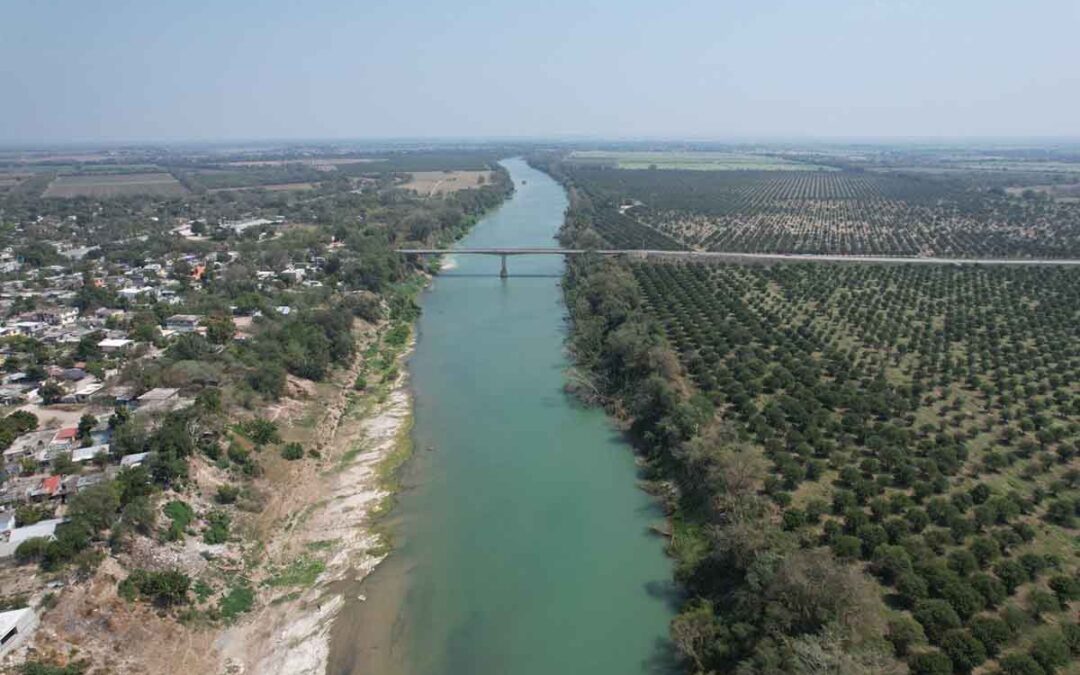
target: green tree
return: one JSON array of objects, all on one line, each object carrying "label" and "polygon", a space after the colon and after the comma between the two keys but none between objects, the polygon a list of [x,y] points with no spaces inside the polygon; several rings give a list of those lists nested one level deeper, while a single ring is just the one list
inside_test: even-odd
[{"label": "green tree", "polygon": [[232,340],[236,333],[236,329],[235,324],[231,316],[221,314],[208,317],[205,319],[204,324],[207,329],[207,338],[211,343],[220,345],[226,344]]},{"label": "green tree", "polygon": [[1031,656],[1049,673],[1053,673],[1060,667],[1066,665],[1070,662],[1070,651],[1063,635],[1060,630],[1055,628],[1044,633],[1036,638],[1031,648]]},{"label": "green tree", "polygon": [[1007,624],[1002,620],[996,617],[979,616],[974,618],[970,624],[972,635],[982,643],[988,655],[992,657],[998,654],[1001,647],[1007,643],[1011,637],[1012,633]]},{"label": "green tree", "polygon": [[913,675],[951,675],[953,671],[952,663],[949,657],[941,652],[936,650],[916,654],[909,658],[908,663],[910,671]]},{"label": "green tree", "polygon": [[1018,653],[1008,655],[999,660],[999,665],[1004,675],[1047,675],[1045,669],[1033,658],[1027,654]]},{"label": "green tree", "polygon": [[969,673],[984,662],[987,656],[984,645],[977,639],[964,630],[952,630],[945,634],[941,641],[941,648],[951,660],[955,672],[962,673]]},{"label": "green tree", "polygon": [[78,425],[78,438],[82,439],[89,438],[92,430],[96,427],[97,423],[96,417],[86,412],[80,419]]},{"label": "green tree", "polygon": [[56,383],[52,381],[48,381],[39,389],[39,393],[45,405],[51,405],[59,402],[66,392]]},{"label": "green tree", "polygon": [[961,627],[961,620],[954,608],[947,601],[939,599],[927,599],[917,602],[914,612],[914,617],[922,625],[927,636],[931,642],[938,643],[948,631]]},{"label": "green tree", "polygon": [[80,466],[71,459],[71,453],[67,452],[61,452],[55,456],[52,462],[52,473],[64,476],[79,473],[81,469]]},{"label": "green tree", "polygon": [[922,626],[915,620],[907,616],[899,616],[891,619],[888,623],[887,639],[893,646],[895,654],[900,657],[906,656],[912,646],[924,643],[926,639]]}]

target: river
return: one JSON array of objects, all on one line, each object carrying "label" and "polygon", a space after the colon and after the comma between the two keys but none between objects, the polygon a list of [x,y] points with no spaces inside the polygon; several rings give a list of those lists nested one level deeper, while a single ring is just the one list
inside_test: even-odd
[{"label": "river", "polygon": [[[559,282],[564,263],[558,256],[509,258],[510,279],[498,279],[499,257],[460,255],[423,295],[416,347],[409,366],[415,398],[414,457],[404,473],[403,490],[388,523],[396,544],[393,554],[358,587],[365,600],[349,602],[333,628],[329,674],[334,675],[451,675],[588,673],[594,675],[666,672],[669,668],[666,635],[672,612],[671,562],[662,553],[663,542],[648,529],[663,518],[651,499],[636,487],[637,474],[632,452],[600,410],[586,409],[564,394],[566,317]],[[460,243],[463,247],[552,246],[568,202],[564,191],[554,180],[518,159],[505,160],[517,190],[511,199],[478,223]]]}]

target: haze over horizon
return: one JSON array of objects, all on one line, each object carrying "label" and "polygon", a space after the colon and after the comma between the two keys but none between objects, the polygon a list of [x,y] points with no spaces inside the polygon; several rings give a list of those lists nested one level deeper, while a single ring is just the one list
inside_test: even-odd
[{"label": "haze over horizon", "polygon": [[1077,137],[1076,111],[1080,109],[1080,43],[1073,34],[1080,23],[1080,2],[1040,0],[1032,3],[827,0],[812,4],[787,0],[756,3],[690,2],[675,8],[637,1],[555,2],[520,5],[423,0],[408,5],[313,2],[296,5],[278,0],[240,7],[207,2],[136,3],[127,0],[109,3],[69,2],[10,4],[0,34],[0,58],[14,66],[1,71],[0,143],[121,142],[184,140],[533,137],[682,138],[907,138]]}]

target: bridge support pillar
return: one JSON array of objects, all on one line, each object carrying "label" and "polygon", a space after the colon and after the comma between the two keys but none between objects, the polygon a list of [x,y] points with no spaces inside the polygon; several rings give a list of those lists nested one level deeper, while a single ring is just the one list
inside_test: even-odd
[{"label": "bridge support pillar", "polygon": [[503,254],[501,257],[501,265],[500,278],[504,279],[508,277],[507,262],[507,255]]}]

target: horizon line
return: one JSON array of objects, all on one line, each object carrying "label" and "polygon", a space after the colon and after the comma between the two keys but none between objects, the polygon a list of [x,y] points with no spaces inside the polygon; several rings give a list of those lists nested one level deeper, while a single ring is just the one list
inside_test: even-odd
[{"label": "horizon line", "polygon": [[0,140],[0,151],[20,150],[29,151],[76,147],[143,148],[156,146],[173,147],[239,145],[302,145],[375,144],[392,145],[427,144],[440,145],[463,144],[479,145],[522,144],[532,145],[547,143],[563,144],[584,143],[610,144],[617,143],[709,143],[733,145],[810,144],[843,144],[866,145],[893,144],[972,144],[979,143],[1004,144],[1080,144],[1080,135],[902,135],[854,135],[844,136],[822,135],[766,135],[710,136],[560,134],[556,135],[466,135],[319,137],[216,137],[160,139],[128,139]]}]

